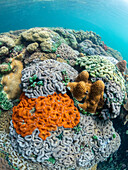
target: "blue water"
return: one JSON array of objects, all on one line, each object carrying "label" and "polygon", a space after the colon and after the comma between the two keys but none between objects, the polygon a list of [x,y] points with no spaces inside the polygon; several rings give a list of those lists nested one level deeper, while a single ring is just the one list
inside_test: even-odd
[{"label": "blue water", "polygon": [[79,30],[91,30],[95,32],[101,36],[103,41],[109,46],[121,52],[124,59],[128,61],[128,0],[0,0],[0,32],[5,32],[10,30],[27,29],[33,27],[61,27],[74,29]]}]

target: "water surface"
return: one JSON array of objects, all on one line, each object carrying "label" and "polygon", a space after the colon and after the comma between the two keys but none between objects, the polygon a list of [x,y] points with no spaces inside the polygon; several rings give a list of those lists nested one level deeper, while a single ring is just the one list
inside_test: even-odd
[{"label": "water surface", "polygon": [[108,1],[102,0],[5,0],[0,0],[0,32],[5,32],[11,30],[23,29],[27,29],[33,27],[61,27],[74,29],[78,30],[82,29],[83,30],[91,30],[102,36],[102,40],[109,46],[121,52],[124,58],[124,59],[128,60],[128,4],[128,0],[106,0]]}]

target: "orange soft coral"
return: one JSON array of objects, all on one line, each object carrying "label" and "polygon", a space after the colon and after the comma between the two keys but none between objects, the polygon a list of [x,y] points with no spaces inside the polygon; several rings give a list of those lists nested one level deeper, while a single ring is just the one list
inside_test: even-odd
[{"label": "orange soft coral", "polygon": [[49,136],[50,136],[50,131],[54,131],[57,130],[57,126],[62,126],[65,128],[72,128],[78,124],[79,123],[80,115],[77,108],[74,105],[74,103],[72,99],[66,94],[61,94],[54,93],[53,95],[49,95],[46,97],[41,97],[29,99],[23,93],[20,97],[21,101],[18,106],[14,106],[12,118],[14,127],[15,128],[17,133],[24,137],[27,135],[31,135],[33,131],[37,128],[38,128],[40,132],[39,136],[44,140]]},{"label": "orange soft coral", "polygon": [[103,103],[103,98],[104,90],[105,86],[103,81],[99,80],[92,84],[91,82],[88,82],[89,75],[87,71],[82,71],[78,76],[76,79],[76,82],[69,82],[67,86],[69,87],[71,92],[75,98],[79,101],[82,101],[80,100],[84,99],[84,103],[78,105],[86,111],[87,111],[91,113],[95,113],[97,108],[99,109],[103,107],[104,101]]}]

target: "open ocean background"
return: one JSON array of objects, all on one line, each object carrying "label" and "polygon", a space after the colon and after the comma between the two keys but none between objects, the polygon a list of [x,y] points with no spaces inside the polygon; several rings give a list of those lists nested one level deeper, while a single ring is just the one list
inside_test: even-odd
[{"label": "open ocean background", "polygon": [[100,35],[105,44],[119,51],[122,55],[124,59],[128,61],[128,0],[70,0],[0,0],[0,32],[6,32],[12,30],[27,29],[33,27],[61,27],[74,29],[76,30],[93,31]]}]

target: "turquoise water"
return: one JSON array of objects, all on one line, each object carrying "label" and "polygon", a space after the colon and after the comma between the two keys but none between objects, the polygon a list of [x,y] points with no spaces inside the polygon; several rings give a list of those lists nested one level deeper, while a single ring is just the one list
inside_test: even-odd
[{"label": "turquoise water", "polygon": [[95,32],[101,36],[103,41],[109,46],[121,52],[124,59],[128,61],[128,0],[106,0],[108,1],[102,0],[0,0],[0,32],[5,32],[11,30],[23,29],[27,29],[33,27],[61,27],[74,29],[79,30],[91,30]]}]

